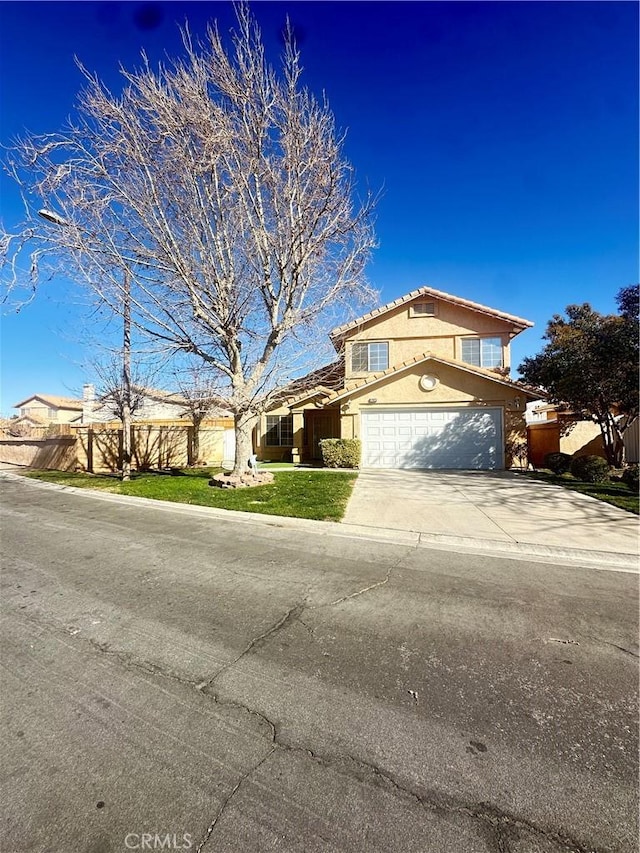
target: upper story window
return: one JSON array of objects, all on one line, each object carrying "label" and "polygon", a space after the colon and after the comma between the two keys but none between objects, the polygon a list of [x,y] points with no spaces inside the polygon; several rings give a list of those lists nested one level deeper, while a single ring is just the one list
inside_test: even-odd
[{"label": "upper story window", "polygon": [[431,301],[429,302],[418,302],[414,303],[410,306],[409,315],[411,317],[432,317],[437,315],[437,307],[435,302]]},{"label": "upper story window", "polygon": [[351,358],[351,366],[352,372],[377,372],[386,370],[389,366],[389,361],[388,342],[375,342],[373,343],[355,343],[352,345]]},{"label": "upper story window", "polygon": [[266,420],[266,446],[293,446],[293,415],[280,416],[274,415],[267,415]]},{"label": "upper story window", "polygon": [[500,338],[463,338],[461,354],[463,362],[474,365],[488,368],[503,367],[503,355],[502,342]]}]

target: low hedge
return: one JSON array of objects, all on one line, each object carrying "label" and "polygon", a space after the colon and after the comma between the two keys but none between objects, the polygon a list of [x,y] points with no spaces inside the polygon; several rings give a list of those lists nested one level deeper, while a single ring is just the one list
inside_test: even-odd
[{"label": "low hedge", "polygon": [[358,439],[323,439],[319,441],[324,466],[331,468],[358,468],[360,464],[361,454],[361,441]]},{"label": "low hedge", "polygon": [[569,472],[572,460],[572,455],[560,452],[552,452],[546,454],[543,461],[544,467],[556,474],[561,474]]},{"label": "low hedge", "polygon": [[579,480],[584,482],[597,483],[606,481],[609,477],[609,466],[606,460],[599,456],[588,455],[574,458],[571,463],[570,470],[571,474]]}]

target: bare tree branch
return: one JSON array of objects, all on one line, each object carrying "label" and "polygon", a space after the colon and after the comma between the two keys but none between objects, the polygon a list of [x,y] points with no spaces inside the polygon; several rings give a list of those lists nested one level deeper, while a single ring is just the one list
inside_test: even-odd
[{"label": "bare tree branch", "polygon": [[[205,44],[195,44],[187,30],[183,31],[184,58],[153,70],[144,56],[140,70],[122,71],[124,90],[116,96],[83,68],[86,87],[80,95],[77,120],[59,134],[19,140],[5,164],[22,189],[28,217],[15,234],[2,235],[3,266],[12,300],[25,285],[29,299],[37,282],[63,268],[87,283],[114,312],[122,311],[122,280],[129,281],[131,318],[141,332],[171,352],[200,358],[216,376],[217,392],[237,418],[239,455],[248,457],[248,427],[282,387],[319,363],[319,343],[327,332],[333,307],[373,301],[375,295],[366,282],[365,266],[375,242],[372,227],[373,197],[357,202],[353,169],[343,156],[343,143],[326,100],[319,101],[301,85],[300,59],[290,26],[286,29],[285,46],[278,72],[268,64],[258,28],[246,4],[239,4],[231,46],[226,47],[215,25],[209,28]],[[58,229],[38,219],[37,208],[44,206],[58,213],[68,225]],[[30,259],[30,275],[21,274],[18,259],[26,254]]]}]

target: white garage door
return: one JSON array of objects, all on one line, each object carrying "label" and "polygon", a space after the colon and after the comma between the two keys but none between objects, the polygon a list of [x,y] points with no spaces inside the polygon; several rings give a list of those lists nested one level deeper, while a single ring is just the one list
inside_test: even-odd
[{"label": "white garage door", "polygon": [[430,409],[370,411],[361,412],[363,467],[384,468],[467,469],[494,469],[503,467],[502,411],[496,408]]}]

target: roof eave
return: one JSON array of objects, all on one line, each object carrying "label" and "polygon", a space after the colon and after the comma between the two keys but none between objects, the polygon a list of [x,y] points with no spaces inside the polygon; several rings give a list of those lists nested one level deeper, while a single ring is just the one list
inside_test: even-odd
[{"label": "roof eave", "polygon": [[427,286],[423,286],[358,318],[346,324],[339,326],[332,330],[329,336],[337,350],[336,341],[344,338],[348,332],[397,308],[421,296],[428,296],[481,313],[500,319],[511,324],[517,330],[516,334],[534,326],[533,322],[483,305]]},{"label": "roof eave", "polygon": [[492,375],[482,370],[477,370],[470,366],[437,357],[438,356],[429,355],[414,361],[397,366],[372,379],[350,389],[341,392],[337,395],[328,397],[325,403],[335,403],[347,398],[356,393],[419,365],[431,361],[456,369],[501,385],[536,400],[539,396],[539,389],[531,390],[515,382],[508,380],[496,374]]}]

